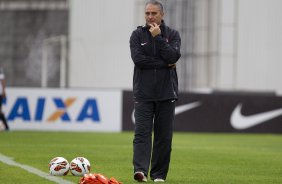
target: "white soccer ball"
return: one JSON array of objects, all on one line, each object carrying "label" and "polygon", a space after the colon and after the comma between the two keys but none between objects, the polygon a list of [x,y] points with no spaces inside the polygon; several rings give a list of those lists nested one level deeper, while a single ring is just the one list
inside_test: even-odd
[{"label": "white soccer ball", "polygon": [[90,163],[86,158],[82,157],[77,157],[73,159],[70,164],[70,170],[73,175],[78,176],[83,176],[84,174],[88,174],[90,173],[90,169],[91,167]]},{"label": "white soccer ball", "polygon": [[52,159],[49,163],[49,170],[50,174],[56,176],[60,176],[67,175],[69,171],[70,166],[68,161],[65,158],[61,157],[56,157]]}]

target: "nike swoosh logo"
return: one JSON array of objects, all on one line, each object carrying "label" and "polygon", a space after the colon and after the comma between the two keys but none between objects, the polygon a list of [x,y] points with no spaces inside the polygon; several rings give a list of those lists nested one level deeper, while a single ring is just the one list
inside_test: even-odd
[{"label": "nike swoosh logo", "polygon": [[265,112],[255,114],[246,116],[242,115],[241,111],[242,107],[242,104],[238,104],[236,108],[234,110],[231,115],[231,119],[230,119],[232,127],[239,130],[246,129],[257,125],[272,119],[282,115],[282,108],[277,109]]},{"label": "nike swoosh logo", "polygon": [[[201,102],[193,102],[191,103],[187,103],[189,104],[182,105],[175,107],[175,115],[181,114],[182,113],[186,111],[188,111],[197,107],[201,105]],[[134,125],[135,122],[134,113],[134,109],[131,116],[131,118]]]},{"label": "nike swoosh logo", "polygon": [[141,43],[141,46],[143,46],[147,44],[147,42],[143,43]]},{"label": "nike swoosh logo", "polygon": [[175,109],[175,115],[177,115],[189,110],[193,109],[201,105],[201,103],[199,102],[195,102],[191,103],[183,105],[177,106]]}]

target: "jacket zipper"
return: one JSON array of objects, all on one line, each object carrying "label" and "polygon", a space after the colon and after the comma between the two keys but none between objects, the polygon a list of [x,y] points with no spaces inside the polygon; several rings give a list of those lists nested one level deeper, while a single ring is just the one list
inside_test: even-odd
[{"label": "jacket zipper", "polygon": [[[157,70],[155,67],[154,72],[154,81],[156,87],[157,85],[156,86],[157,81]],[[154,52],[153,53],[155,57],[156,55],[156,51],[155,38],[153,38],[153,48]],[[154,97],[157,98],[157,96]],[[157,90],[156,88],[155,91]]]},{"label": "jacket zipper", "polygon": [[154,52],[154,56],[156,56],[156,49],[155,42],[155,38],[153,38],[153,46]]}]

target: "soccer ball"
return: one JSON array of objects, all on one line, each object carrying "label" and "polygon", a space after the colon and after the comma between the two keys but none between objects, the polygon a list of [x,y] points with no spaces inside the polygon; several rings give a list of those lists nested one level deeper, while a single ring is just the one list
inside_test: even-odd
[{"label": "soccer ball", "polygon": [[83,176],[85,174],[89,174],[90,172],[90,167],[91,169],[90,163],[86,158],[82,157],[77,157],[73,159],[70,164],[70,170],[73,175],[78,176]]},{"label": "soccer ball", "polygon": [[70,166],[68,162],[65,158],[61,157],[56,157],[52,159],[49,163],[49,170],[50,174],[56,176],[60,176],[67,175],[69,171]]}]

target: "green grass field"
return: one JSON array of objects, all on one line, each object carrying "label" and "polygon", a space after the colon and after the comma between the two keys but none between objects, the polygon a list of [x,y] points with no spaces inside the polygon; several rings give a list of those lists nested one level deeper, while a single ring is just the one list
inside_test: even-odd
[{"label": "green grass field", "polygon": [[[174,133],[172,157],[169,174],[166,183],[171,184],[264,184],[282,183],[282,135],[272,134],[215,134],[193,133]],[[84,156],[91,162],[92,172],[101,173],[108,177],[114,177],[125,184],[137,183],[132,178],[132,142],[133,132],[117,133],[101,133],[89,132],[85,133],[79,132],[43,132],[13,131],[11,132],[0,132],[0,154],[14,158],[14,161],[21,164],[31,166],[45,172],[48,176],[48,163],[53,157],[60,156],[64,157],[70,161],[75,157],[80,156]],[[41,184],[54,183],[36,175],[28,172],[21,168],[0,162],[0,183],[6,184],[15,183]],[[69,173],[67,176],[59,177],[77,184],[80,177],[73,176]],[[150,181],[147,183],[154,183]]]}]

